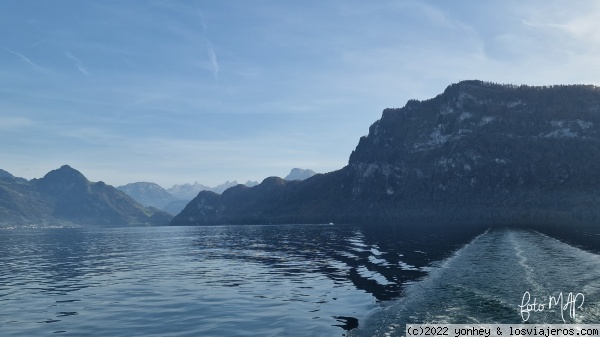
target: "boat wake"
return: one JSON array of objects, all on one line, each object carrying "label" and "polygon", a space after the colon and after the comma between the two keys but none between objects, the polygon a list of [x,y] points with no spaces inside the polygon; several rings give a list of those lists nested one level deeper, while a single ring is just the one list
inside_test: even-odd
[{"label": "boat wake", "polygon": [[[528,314],[528,323],[546,323],[550,324],[567,323],[597,323],[600,319],[600,256],[572,246],[534,231],[509,229],[494,229],[485,232],[455,252],[451,257],[432,265],[426,278],[405,286],[404,296],[396,300],[387,302],[365,319],[358,329],[351,331],[347,336],[403,336],[406,323],[468,324],[473,323],[491,324],[495,323],[516,324],[523,323],[520,305],[524,304],[524,296],[526,292],[530,295],[531,304],[536,299],[538,304],[545,303],[545,310]],[[551,296],[558,300],[561,293],[565,303],[569,293],[584,295],[585,301],[572,317],[557,306],[551,307],[547,305]]]}]

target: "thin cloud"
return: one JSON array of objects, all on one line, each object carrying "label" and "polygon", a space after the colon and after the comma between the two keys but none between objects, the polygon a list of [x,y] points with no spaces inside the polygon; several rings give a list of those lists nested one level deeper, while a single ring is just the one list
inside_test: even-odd
[{"label": "thin cloud", "polygon": [[210,65],[210,69],[214,77],[218,79],[218,74],[220,69],[217,58],[217,56],[214,50],[212,43],[206,35],[207,27],[202,13],[199,8],[196,8],[197,16],[199,17],[202,28],[202,36],[206,43],[207,47],[207,51],[209,58]]},{"label": "thin cloud", "polygon": [[219,64],[217,58],[217,56],[211,43],[206,37],[204,37],[206,41],[207,46],[207,50],[209,58],[210,65],[210,69],[213,74],[214,78],[218,78],[218,74],[220,69]]},{"label": "thin cloud", "polygon": [[49,41],[51,40],[49,39],[45,39],[41,40],[29,45],[29,47],[37,47],[37,46],[48,42]]},{"label": "thin cloud", "polygon": [[66,51],[65,54],[67,57],[73,61],[74,61],[74,64],[78,71],[85,75],[89,77],[89,73],[81,61],[69,52]]},{"label": "thin cloud", "polygon": [[213,41],[207,35],[208,27],[204,16],[200,8],[187,5],[182,3],[172,2],[168,2],[153,2],[151,6],[156,6],[181,17],[181,20],[175,21],[167,19],[164,25],[169,32],[174,34],[186,41],[185,47],[192,46],[192,49],[186,49],[193,60],[189,61],[192,65],[210,73],[217,79],[220,71],[220,66],[217,54],[214,47]]},{"label": "thin cloud", "polygon": [[40,66],[36,64],[28,58],[22,54],[8,48],[4,47],[2,48],[12,54],[17,56],[36,69],[40,71],[45,73],[46,71]]}]

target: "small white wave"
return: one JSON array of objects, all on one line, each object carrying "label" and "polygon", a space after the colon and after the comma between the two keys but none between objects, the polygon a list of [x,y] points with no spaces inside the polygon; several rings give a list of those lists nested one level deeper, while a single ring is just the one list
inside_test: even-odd
[{"label": "small white wave", "polygon": [[392,283],[385,277],[379,273],[378,272],[369,270],[366,266],[359,266],[356,270],[360,276],[364,277],[364,278],[373,280],[380,284],[381,285],[388,285]]},{"label": "small white wave", "polygon": [[417,271],[421,270],[421,269],[415,266],[409,264],[402,261],[399,261],[398,263],[400,267],[404,270],[408,270]]},{"label": "small white wave", "polygon": [[371,255],[368,257],[368,261],[374,264],[382,266],[390,266],[390,264],[387,260],[375,257],[376,256]]}]

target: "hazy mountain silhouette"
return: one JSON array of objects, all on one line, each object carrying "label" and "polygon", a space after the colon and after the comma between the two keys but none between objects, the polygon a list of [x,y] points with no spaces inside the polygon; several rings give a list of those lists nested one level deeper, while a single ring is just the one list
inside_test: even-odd
[{"label": "hazy mountain silhouette", "polygon": [[294,180],[304,180],[313,176],[317,173],[309,169],[305,169],[293,168],[290,172],[284,179],[289,181]]},{"label": "hazy mountain silhouette", "polygon": [[155,207],[159,209],[163,209],[167,205],[172,202],[178,200],[178,199],[156,183],[146,182],[136,182],[117,187],[117,189],[124,192],[143,205],[147,207]]},{"label": "hazy mountain silhouette", "polygon": [[0,226],[107,226],[111,227],[118,226],[164,225],[170,221],[171,216],[165,212],[152,208],[146,208],[124,193],[102,182],[91,183],[83,174],[65,164],[60,168],[50,172],[40,179],[25,180],[13,179],[0,179]]}]

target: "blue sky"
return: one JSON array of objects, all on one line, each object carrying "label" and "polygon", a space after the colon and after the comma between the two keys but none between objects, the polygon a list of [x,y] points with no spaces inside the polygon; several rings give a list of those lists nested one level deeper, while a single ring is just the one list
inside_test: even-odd
[{"label": "blue sky", "polygon": [[228,180],[261,180],[268,176],[285,176],[292,167],[309,168],[321,173],[346,166],[349,154],[385,107],[402,107],[409,98],[426,99],[441,93],[446,86],[468,78],[515,84],[600,84],[600,3],[596,1],[401,1],[308,0],[298,1],[253,0],[223,1],[110,0],[94,1],[68,0],[53,1],[3,0],[0,9],[0,167],[20,177],[35,178],[66,163],[79,170],[93,181],[101,180],[116,186],[135,181],[153,181],[163,186],[196,181],[213,186]]}]

